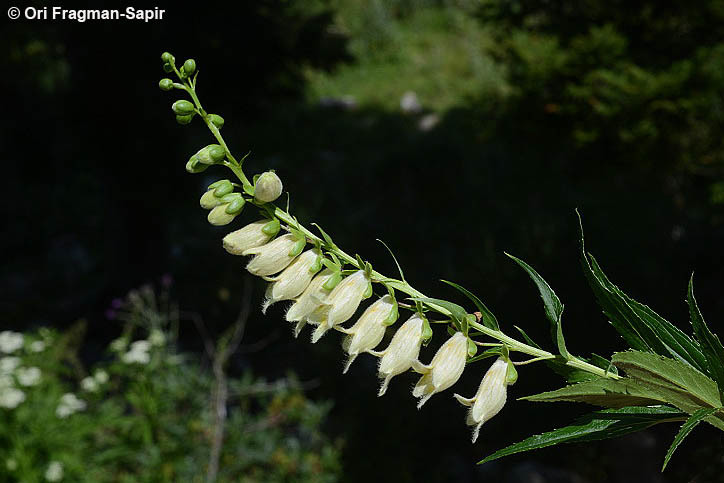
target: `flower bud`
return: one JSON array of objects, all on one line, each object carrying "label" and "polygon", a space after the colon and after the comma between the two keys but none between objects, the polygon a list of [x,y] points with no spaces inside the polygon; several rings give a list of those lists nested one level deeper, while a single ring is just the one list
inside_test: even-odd
[{"label": "flower bud", "polygon": [[191,75],[195,72],[196,68],[196,64],[194,59],[188,59],[184,62],[183,67],[185,74],[190,76]]},{"label": "flower bud", "polygon": [[392,378],[410,369],[418,357],[423,338],[423,329],[426,322],[419,313],[415,313],[400,327],[394,335],[387,349],[380,352],[369,351],[374,355],[381,358],[378,369],[378,373],[379,377],[384,379],[377,396],[384,395]]},{"label": "flower bud", "polygon": [[173,81],[170,79],[166,78],[159,80],[159,88],[164,91],[169,91],[173,89]]},{"label": "flower bud", "polygon": [[348,354],[349,358],[343,370],[343,374],[347,372],[351,364],[359,354],[374,349],[381,341],[383,337],[391,315],[396,315],[397,311],[397,302],[389,295],[385,295],[368,307],[353,326],[349,329],[338,329],[348,335],[343,342],[343,347]]},{"label": "flower bud", "polygon": [[317,261],[321,255],[320,251],[316,249],[310,249],[300,255],[286,268],[277,276],[272,278],[264,277],[269,281],[274,282],[269,285],[265,295],[265,300],[262,306],[262,312],[265,313],[267,309],[271,304],[284,300],[291,300],[299,296],[309,285],[314,276],[319,270]]},{"label": "flower bud", "polygon": [[173,72],[173,68],[170,63],[165,63],[164,62],[163,67],[164,72],[169,73]]},{"label": "flower bud", "polygon": [[199,162],[203,164],[210,165],[223,161],[226,155],[223,147],[217,144],[211,144],[201,149],[195,154],[191,157],[195,157]]},{"label": "flower bud", "polygon": [[331,277],[337,273],[329,269],[325,269],[324,271],[315,276],[304,291],[295,301],[295,302],[288,310],[285,317],[288,322],[298,322],[295,331],[295,337],[298,337],[299,332],[307,322],[307,317],[317,309],[326,300],[332,290],[325,288],[325,284]]},{"label": "flower bud", "polygon": [[[223,197],[223,201],[228,201],[225,211],[227,214],[238,215],[242,211],[245,201],[241,194],[235,193]],[[234,199],[229,200],[232,196]]]},{"label": "flower bud", "polygon": [[228,224],[232,222],[237,215],[238,214],[231,214],[226,212],[226,209],[229,205],[229,203],[224,203],[213,208],[208,214],[207,219],[209,223],[215,226],[223,226]]},{"label": "flower bud", "polygon": [[283,187],[281,180],[273,171],[268,171],[258,176],[260,177],[256,180],[254,194],[256,200],[260,202],[272,202],[278,198],[282,193]]},{"label": "flower bud", "polygon": [[215,196],[221,198],[228,194],[232,192],[234,188],[232,183],[228,180],[224,179],[225,180],[220,180],[210,185],[209,184],[209,189],[213,189]]},{"label": "flower bud", "polygon": [[209,122],[211,122],[217,129],[221,129],[224,124],[224,118],[216,114],[209,114],[208,117]]},{"label": "flower bud", "polygon": [[269,220],[259,220],[231,233],[227,234],[222,241],[224,249],[229,253],[235,255],[241,255],[244,251],[261,246],[269,242],[271,236],[264,232],[264,227],[268,225]]},{"label": "flower bud", "polygon": [[474,427],[472,435],[472,442],[476,442],[481,425],[494,416],[502,409],[505,404],[507,396],[507,387],[510,376],[510,369],[514,369],[511,363],[507,362],[500,356],[488,370],[485,374],[474,397],[472,398],[466,398],[454,393],[454,397],[463,405],[470,407],[466,420],[466,424]]},{"label": "flower bud", "polygon": [[172,109],[174,113],[180,116],[190,115],[190,114],[194,113],[194,105],[190,102],[186,100],[176,100],[172,105]]},{"label": "flower bud", "polygon": [[345,278],[332,290],[326,300],[312,313],[307,317],[307,321],[318,325],[313,334],[311,342],[315,343],[330,329],[346,321],[353,316],[368,290],[370,282],[364,270],[360,270]]},{"label": "flower bud", "polygon": [[213,189],[210,189],[203,194],[200,199],[200,206],[204,209],[210,210],[224,203],[220,198],[216,196]]},{"label": "flower bud", "polygon": [[193,118],[193,114],[189,115],[176,115],[176,120],[178,124],[183,125],[187,125],[191,122]]},{"label": "flower bud", "polygon": [[168,52],[163,52],[161,56],[162,61],[166,63],[170,62],[174,59],[173,55]]},{"label": "flower bud", "polygon": [[468,347],[468,338],[459,331],[452,336],[439,348],[428,367],[419,363],[413,365],[415,370],[423,374],[413,389],[413,396],[420,398],[418,409],[422,407],[431,396],[452,386],[460,377],[464,369],[467,357]]},{"label": "flower bud", "polygon": [[278,273],[289,265],[295,259],[289,253],[298,240],[293,234],[287,234],[273,240],[265,245],[245,250],[241,255],[256,255],[249,263],[246,268],[251,274],[259,276],[269,276]]}]

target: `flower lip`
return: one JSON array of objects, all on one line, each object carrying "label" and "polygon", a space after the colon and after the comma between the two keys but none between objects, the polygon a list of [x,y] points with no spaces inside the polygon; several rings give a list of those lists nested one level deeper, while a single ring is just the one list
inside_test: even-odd
[{"label": "flower lip", "polygon": [[448,388],[457,382],[464,369],[467,358],[468,340],[466,336],[460,332],[456,332],[453,336],[448,339],[438,350],[429,365],[417,364],[412,368],[423,374],[413,389],[413,396],[420,398],[418,409],[422,407],[431,396]]}]

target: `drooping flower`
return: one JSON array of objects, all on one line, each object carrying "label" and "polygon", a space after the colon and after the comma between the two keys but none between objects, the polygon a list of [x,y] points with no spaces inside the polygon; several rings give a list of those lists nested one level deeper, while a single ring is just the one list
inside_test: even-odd
[{"label": "drooping flower", "polygon": [[507,385],[514,382],[510,382],[509,371],[509,362],[505,361],[502,357],[499,357],[488,370],[485,374],[474,397],[470,398],[466,398],[454,393],[454,397],[463,405],[470,407],[466,421],[467,425],[473,426],[472,440],[473,444],[477,439],[481,425],[494,416],[502,409],[505,404],[507,396]]},{"label": "drooping flower", "polygon": [[29,386],[33,386],[39,383],[41,376],[41,370],[37,367],[30,367],[26,368],[22,367],[17,370],[16,375],[18,381],[20,385],[28,387]]},{"label": "drooping flower", "polygon": [[351,364],[360,353],[367,352],[375,348],[381,341],[384,336],[386,327],[394,322],[397,318],[397,302],[389,295],[385,295],[368,307],[353,326],[350,329],[340,328],[337,329],[349,335],[344,339],[343,346],[349,357],[343,370],[343,374],[347,372]]},{"label": "drooping flower", "polygon": [[24,338],[22,333],[14,332],[8,330],[0,332],[0,351],[8,354],[14,352],[22,347]]},{"label": "drooping flower", "polygon": [[86,402],[80,399],[73,393],[66,393],[61,396],[60,402],[56,409],[56,416],[63,419],[66,418],[76,412],[84,410],[86,407]]},{"label": "drooping flower", "polygon": [[64,471],[62,463],[58,461],[51,461],[48,466],[44,474],[45,480],[51,482],[57,482],[62,480],[64,475]]},{"label": "drooping flower", "polygon": [[304,252],[298,257],[276,277],[265,277],[265,279],[271,282],[266,291],[265,298],[262,308],[264,314],[271,304],[284,300],[291,300],[299,296],[308,287],[314,276],[321,268],[320,251],[316,249],[311,249]]},{"label": "drooping flower", "polygon": [[468,338],[460,332],[456,332],[453,336],[446,341],[438,350],[429,365],[424,365],[420,363],[413,364],[413,368],[423,375],[413,389],[413,396],[419,398],[418,409],[422,407],[433,394],[443,391],[453,385],[460,377],[464,369],[468,352]]},{"label": "drooping flower", "polygon": [[287,311],[285,317],[288,322],[297,322],[295,329],[295,338],[307,322],[307,317],[317,309],[327,298],[332,290],[326,290],[325,285],[330,278],[335,274],[331,269],[326,269],[315,276],[307,287],[291,306]]},{"label": "drooping flower", "polygon": [[273,240],[265,245],[245,250],[242,255],[255,255],[253,259],[247,265],[247,270],[254,275],[261,276],[270,276],[279,272],[291,264],[295,257],[294,251],[299,240],[298,238],[291,234],[287,234]]},{"label": "drooping flower", "polygon": [[241,255],[244,251],[261,246],[269,242],[272,237],[278,233],[279,229],[279,224],[278,220],[273,220],[263,219],[247,225],[240,229],[227,234],[222,241],[224,249],[229,253],[235,255]]},{"label": "drooping flower", "polygon": [[424,320],[419,313],[415,313],[400,327],[394,335],[387,349],[380,352],[370,351],[371,354],[381,358],[379,363],[378,372],[379,377],[384,379],[378,393],[378,397],[384,395],[392,378],[410,369],[419,356],[420,347],[423,339],[424,324]]},{"label": "drooping flower", "polygon": [[312,342],[316,343],[328,330],[346,321],[353,316],[365,296],[371,294],[370,280],[364,270],[358,270],[341,281],[330,293],[326,300],[313,312],[307,318],[307,322],[318,325],[312,336]]}]

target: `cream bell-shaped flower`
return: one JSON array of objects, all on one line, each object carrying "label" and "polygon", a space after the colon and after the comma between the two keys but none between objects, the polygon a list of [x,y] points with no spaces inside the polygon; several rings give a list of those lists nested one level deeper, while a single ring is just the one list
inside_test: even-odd
[{"label": "cream bell-shaped flower", "polygon": [[321,268],[321,252],[317,249],[311,249],[304,252],[300,255],[286,268],[281,273],[275,277],[263,277],[268,281],[272,282],[268,287],[265,294],[265,299],[262,306],[262,312],[265,313],[267,309],[271,304],[284,300],[291,300],[299,296],[308,287],[314,276]]},{"label": "cream bell-shaped flower", "polygon": [[416,361],[413,365],[413,369],[423,375],[413,389],[413,396],[421,399],[417,406],[419,410],[431,396],[448,388],[457,382],[464,369],[468,351],[468,338],[460,332],[456,332],[453,336],[446,341],[438,350],[429,365],[424,365]]},{"label": "cream bell-shaped flower", "polygon": [[381,341],[383,337],[387,326],[394,322],[397,317],[397,305],[395,300],[389,295],[385,295],[368,307],[353,326],[348,329],[342,328],[338,328],[339,331],[348,334],[343,343],[343,347],[349,356],[342,373],[346,373],[352,363],[360,353],[367,352],[375,348]]},{"label": "cream bell-shaped flower", "polygon": [[293,234],[287,234],[273,240],[265,245],[245,250],[242,254],[246,256],[249,255],[255,255],[253,259],[247,265],[247,270],[254,275],[261,276],[268,276],[276,274],[291,264],[295,257],[292,251],[298,240]]},{"label": "cream bell-shaped flower", "polygon": [[263,231],[264,227],[269,223],[269,220],[260,220],[247,225],[240,229],[227,234],[223,239],[223,247],[229,253],[235,255],[241,255],[244,251],[261,246],[269,242],[272,237]]},{"label": "cream bell-shaped flower", "polygon": [[334,272],[330,269],[326,269],[315,276],[300,296],[295,299],[295,303],[288,309],[285,317],[288,322],[297,322],[295,329],[295,337],[298,337],[301,330],[307,322],[307,317],[317,309],[327,298],[331,291],[324,288],[324,284],[333,276]]},{"label": "cream bell-shaped flower", "polygon": [[339,283],[331,292],[325,301],[313,312],[307,318],[307,322],[317,325],[312,336],[312,343],[316,343],[328,330],[350,319],[354,314],[363,299],[371,294],[371,283],[364,270],[359,270],[343,279]]},{"label": "cream bell-shaped flower", "polygon": [[380,358],[378,373],[379,377],[384,379],[378,393],[378,397],[384,395],[392,378],[410,369],[418,357],[423,338],[424,326],[424,320],[419,313],[415,313],[400,327],[394,335],[387,349],[380,352],[368,351],[372,354]]},{"label": "cream bell-shaped flower", "polygon": [[505,404],[507,396],[508,372],[509,363],[500,356],[488,370],[485,374],[474,397],[470,398],[466,398],[454,393],[454,397],[463,405],[470,407],[466,421],[466,425],[473,426],[472,441],[473,443],[477,440],[480,428],[485,422],[494,416],[502,409]]}]

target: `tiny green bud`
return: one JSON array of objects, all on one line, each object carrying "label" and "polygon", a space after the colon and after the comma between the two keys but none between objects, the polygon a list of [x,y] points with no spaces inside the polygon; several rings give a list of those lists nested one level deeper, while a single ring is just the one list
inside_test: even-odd
[{"label": "tiny green bud", "polygon": [[178,124],[185,125],[189,124],[193,118],[193,115],[176,115],[176,120]]},{"label": "tiny green bud", "polygon": [[190,102],[186,100],[178,100],[172,104],[172,110],[178,115],[182,116],[189,115],[194,113],[194,105]]},{"label": "tiny green bud", "polygon": [[230,214],[226,212],[226,208],[230,205],[228,204],[222,204],[213,208],[209,213],[207,217],[208,222],[215,226],[221,226],[226,225],[232,222],[237,215],[235,214]]},{"label": "tiny green bud", "polygon": [[216,114],[208,114],[208,119],[217,129],[221,129],[223,127],[224,123],[224,118]]},{"label": "tiny green bud", "polygon": [[281,195],[283,188],[280,178],[272,171],[267,171],[259,176],[255,184],[255,188],[254,195],[256,200],[260,202],[271,202],[277,199]]},{"label": "tiny green bud", "polygon": [[207,169],[208,165],[205,165],[198,162],[198,160],[192,157],[186,164],[186,168],[187,172],[192,173],[199,173]]},{"label": "tiny green bud", "polygon": [[262,227],[262,232],[270,237],[275,236],[280,230],[280,223],[278,219],[274,218]]},{"label": "tiny green bud", "polygon": [[160,80],[159,84],[159,88],[164,91],[169,91],[173,89],[173,82],[171,79],[165,78]]},{"label": "tiny green bud", "polygon": [[334,271],[329,277],[323,284],[322,287],[326,290],[331,290],[335,288],[339,283],[342,279],[342,275],[340,271]]},{"label": "tiny green bud", "polygon": [[232,192],[233,190],[233,186],[229,180],[223,180],[223,181],[220,185],[215,188],[214,193],[215,191],[215,196],[220,197],[222,197]]},{"label": "tiny green bud", "polygon": [[212,144],[205,147],[201,149],[194,155],[201,163],[210,165],[222,161],[225,157],[226,154],[224,150],[220,145],[216,144]]},{"label": "tiny green bud", "polygon": [[231,214],[238,215],[242,211],[245,201],[243,197],[239,196],[240,197],[236,198],[228,204],[225,210],[227,214]]},{"label": "tiny green bud", "polygon": [[164,52],[161,56],[162,61],[166,63],[169,63],[174,57],[168,52]]},{"label": "tiny green bud", "polygon": [[165,63],[164,65],[163,63],[163,68],[164,72],[169,73],[173,72],[173,68],[170,63]]},{"label": "tiny green bud", "polygon": [[200,206],[205,209],[210,210],[223,203],[223,202],[219,197],[215,196],[214,190],[208,190],[201,196],[200,201]]},{"label": "tiny green bud", "polygon": [[307,242],[305,238],[303,237],[297,240],[296,240],[294,244],[290,250],[288,254],[291,257],[295,257],[299,255],[303,251],[305,246]]},{"label": "tiny green bud", "polygon": [[196,64],[194,60],[195,59],[188,59],[184,62],[183,66],[184,70],[187,75],[192,75],[196,69]]},{"label": "tiny green bud", "polygon": [[517,370],[511,360],[507,362],[506,383],[510,385],[512,385],[516,383],[518,378],[518,374]]}]

